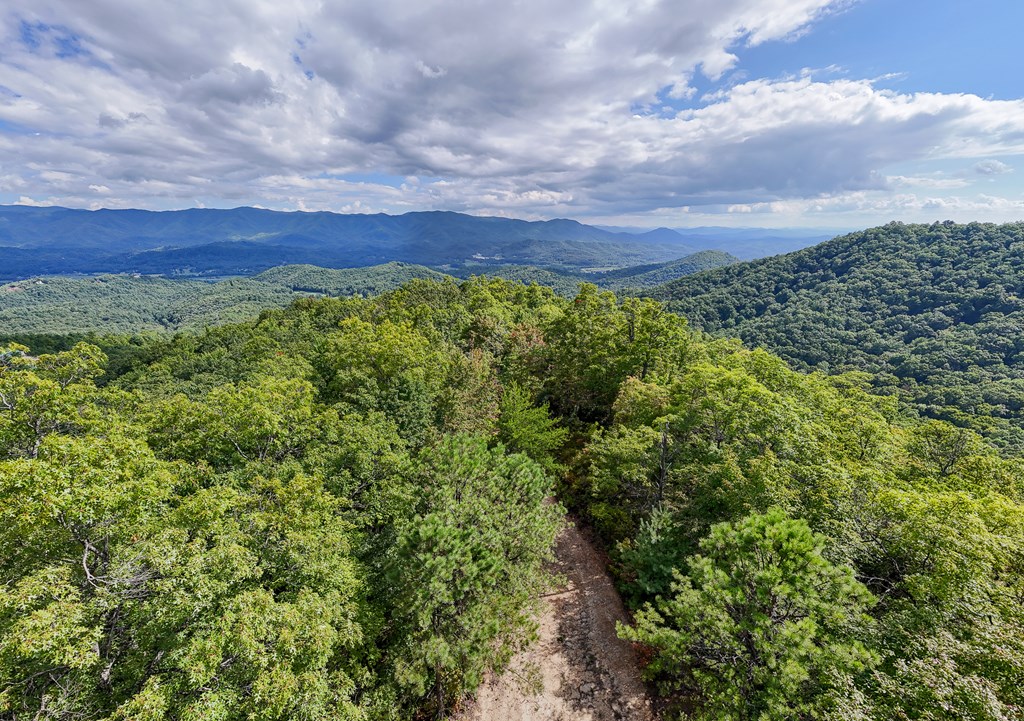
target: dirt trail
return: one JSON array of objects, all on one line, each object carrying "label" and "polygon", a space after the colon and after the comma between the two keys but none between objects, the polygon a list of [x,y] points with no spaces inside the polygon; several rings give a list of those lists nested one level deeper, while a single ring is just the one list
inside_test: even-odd
[{"label": "dirt trail", "polygon": [[641,678],[635,653],[629,643],[618,638],[615,631],[616,621],[625,621],[627,617],[600,555],[575,525],[570,524],[557,540],[555,572],[568,581],[565,587],[546,597],[540,620],[539,640],[529,649],[517,655],[505,675],[485,681],[474,702],[460,718],[467,721],[656,721],[650,699]]}]

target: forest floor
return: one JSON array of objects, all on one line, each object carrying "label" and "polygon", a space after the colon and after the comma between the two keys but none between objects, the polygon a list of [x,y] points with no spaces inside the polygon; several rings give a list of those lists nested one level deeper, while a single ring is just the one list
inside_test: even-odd
[{"label": "forest floor", "polygon": [[460,718],[464,721],[653,721],[657,718],[648,691],[640,676],[638,658],[630,643],[617,637],[616,622],[627,622],[628,616],[605,568],[605,560],[595,546],[575,524],[570,522],[558,538],[553,572],[562,579],[561,587],[545,597],[539,621],[539,638],[532,646],[518,654],[504,675],[487,679]]}]

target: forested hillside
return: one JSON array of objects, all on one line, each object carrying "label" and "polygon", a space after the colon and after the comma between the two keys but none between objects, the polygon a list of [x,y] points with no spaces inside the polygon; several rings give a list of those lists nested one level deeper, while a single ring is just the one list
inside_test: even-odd
[{"label": "forested hillside", "polygon": [[700,251],[672,261],[611,269],[587,269],[579,270],[542,268],[533,266],[482,264],[470,264],[448,271],[457,277],[468,278],[475,275],[502,278],[528,284],[535,283],[552,288],[562,295],[573,297],[578,290],[580,283],[591,283],[620,294],[634,294],[661,284],[692,274],[740,262],[738,258],[722,251]]},{"label": "forested hillside", "polygon": [[739,262],[738,258],[723,251],[709,250],[692,254],[674,261],[618,269],[594,274],[592,282],[619,293],[626,291],[635,291],[666,283],[685,276],[711,269],[723,267]]},{"label": "forested hillside", "polygon": [[283,286],[294,291],[335,296],[376,295],[393,290],[413,279],[423,279],[444,280],[445,274],[422,266],[393,262],[375,266],[356,268],[334,269],[310,265],[289,265],[275,267],[253,276],[253,280],[275,286]]},{"label": "forested hillside", "polygon": [[690,332],[685,321],[651,300],[624,299],[586,284],[572,300],[541,287],[481,278],[465,282],[416,280],[374,299],[306,298],[239,324],[170,337],[111,337],[52,355],[10,345],[0,355],[0,714],[7,718],[411,719],[444,717],[531,637],[532,612],[549,586],[545,564],[564,511],[552,494],[592,526],[606,544],[623,592],[637,611],[637,625],[620,631],[646,649],[647,672],[676,712],[698,719],[1015,719],[1024,703],[1024,490],[1021,461],[1003,459],[970,430],[903,416],[897,400],[868,394],[871,377],[797,373],[772,354]]},{"label": "forested hillside", "polygon": [[927,416],[949,419],[980,430],[1017,453],[1024,449],[1024,224],[948,224],[908,225],[897,223],[849,235],[795,253],[725,268],[674,282],[652,292],[701,329],[741,338],[750,345],[767,347],[800,368],[817,368],[828,372],[860,370],[872,373],[871,385],[881,392],[902,394]]},{"label": "forested hillside", "polygon": [[[420,265],[393,262],[377,266],[335,269],[308,265],[289,265],[272,268],[249,278],[234,278],[214,282],[192,279],[171,279],[141,275],[59,276],[41,277],[0,285],[0,339],[28,334],[115,333],[174,330],[194,330],[249,318],[265,308],[285,306],[299,295],[375,295],[393,290],[415,278],[440,280],[452,276]],[[694,254],[675,261],[608,272],[557,272],[530,266],[473,264],[450,272],[467,278],[477,274],[549,286],[564,296],[574,296],[581,282],[593,281],[616,290],[629,287],[635,292],[668,279],[737,261],[728,254],[710,251]]]},{"label": "forested hillside", "polygon": [[64,333],[88,331],[121,333],[198,328],[248,319],[265,308],[288,305],[297,295],[287,286],[262,283],[253,279],[234,279],[215,283],[117,275],[104,275],[87,278],[43,277],[0,286],[0,334],[45,333]]},{"label": "forested hillside", "polygon": [[197,280],[174,280],[148,276],[106,275],[91,277],[44,277],[0,285],[0,337],[40,334],[64,334],[76,332],[115,333],[135,333],[147,331],[194,330],[250,318],[267,308],[284,306],[302,295],[374,295],[393,290],[413,278],[444,279],[446,275],[421,266],[389,262],[385,265],[350,269],[330,269],[313,266],[281,266],[249,278],[236,278],[213,282]]}]

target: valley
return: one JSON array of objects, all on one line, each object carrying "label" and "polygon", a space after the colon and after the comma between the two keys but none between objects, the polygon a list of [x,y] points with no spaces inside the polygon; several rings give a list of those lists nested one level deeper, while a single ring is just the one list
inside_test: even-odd
[{"label": "valley", "polygon": [[394,262],[372,267],[332,269],[306,265],[277,266],[255,275],[216,281],[141,275],[45,276],[0,285],[0,336],[72,332],[131,333],[150,331],[197,330],[219,324],[242,321],[259,313],[264,308],[283,307],[300,297],[311,295],[342,296],[375,295],[394,290],[413,278],[457,282],[478,274],[547,286],[566,296],[575,295],[580,283],[589,282],[621,292],[632,288],[634,293],[669,279],[736,262],[735,258],[719,251],[702,251],[675,261],[595,273],[557,271],[529,266],[502,265],[498,266],[475,265],[443,272],[423,266]]}]

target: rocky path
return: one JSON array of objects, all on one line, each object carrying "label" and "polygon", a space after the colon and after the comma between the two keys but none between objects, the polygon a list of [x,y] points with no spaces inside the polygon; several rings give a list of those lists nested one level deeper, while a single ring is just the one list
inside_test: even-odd
[{"label": "rocky path", "polygon": [[539,640],[529,649],[519,654],[504,675],[487,681],[461,718],[468,721],[655,721],[650,699],[640,676],[636,656],[629,643],[618,638],[615,631],[616,621],[625,621],[627,616],[598,552],[575,525],[568,525],[557,541],[555,572],[566,580],[565,587],[546,597],[540,621]]}]

